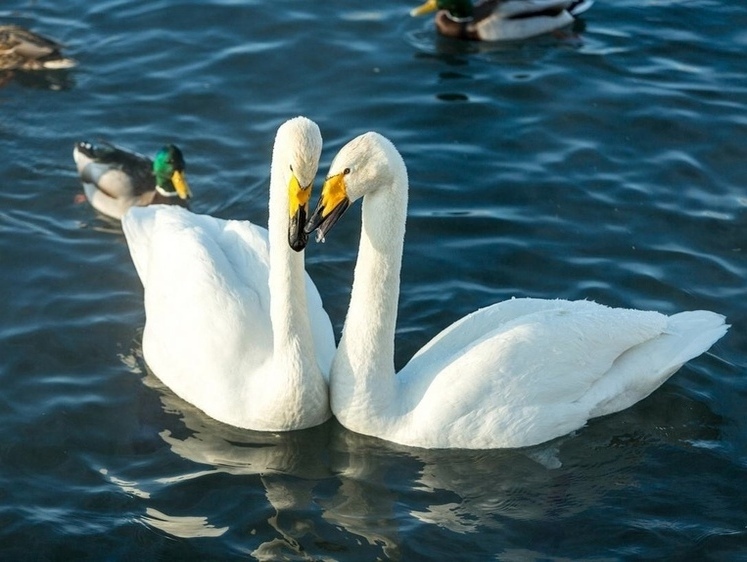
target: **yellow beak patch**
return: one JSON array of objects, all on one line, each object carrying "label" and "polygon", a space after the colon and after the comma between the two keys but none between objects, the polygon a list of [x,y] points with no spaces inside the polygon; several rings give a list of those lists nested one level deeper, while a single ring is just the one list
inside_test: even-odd
[{"label": "yellow beak patch", "polygon": [[342,173],[327,178],[322,189],[320,204],[323,207],[322,218],[326,218],[335,208],[348,198],[344,178],[344,174]]},{"label": "yellow beak patch", "polygon": [[180,198],[185,200],[191,197],[192,195],[191,191],[187,183],[186,178],[183,172],[179,171],[174,171],[172,175],[171,180]]},{"label": "yellow beak patch", "polygon": [[302,188],[295,175],[292,175],[289,185],[289,216],[293,217],[298,212],[299,208],[308,208],[309,201],[311,196],[312,187]]}]

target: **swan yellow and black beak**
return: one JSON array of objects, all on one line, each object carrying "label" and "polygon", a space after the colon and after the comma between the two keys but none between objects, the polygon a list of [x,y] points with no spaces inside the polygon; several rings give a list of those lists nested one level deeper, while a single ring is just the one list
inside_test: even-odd
[{"label": "swan yellow and black beak", "polygon": [[305,230],[308,234],[317,229],[317,241],[323,241],[327,233],[341,217],[350,205],[350,201],[348,197],[345,182],[345,172],[328,177],[323,186],[321,195],[315,211],[306,225]]},{"label": "swan yellow and black beak", "polygon": [[437,0],[427,0],[426,2],[410,11],[410,15],[414,17],[424,15],[438,10]]},{"label": "swan yellow and black beak", "polygon": [[294,173],[289,183],[289,224],[288,239],[290,247],[297,252],[303,251],[308,241],[308,235],[304,228],[309,210],[309,202],[312,189],[311,184],[305,187],[301,186]]},{"label": "swan yellow and black beak", "polygon": [[179,197],[184,200],[187,200],[192,197],[192,194],[188,184],[183,170],[176,170],[172,173],[171,180],[173,185]]}]

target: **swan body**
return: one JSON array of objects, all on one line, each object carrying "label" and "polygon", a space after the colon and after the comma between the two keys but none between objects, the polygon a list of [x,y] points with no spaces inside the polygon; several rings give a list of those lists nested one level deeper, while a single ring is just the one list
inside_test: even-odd
[{"label": "swan body", "polygon": [[376,133],[366,133],[347,144],[334,159],[315,212],[306,230],[319,229],[319,237],[325,236],[352,201],[363,197],[361,238],[349,308],[330,376],[331,407],[341,424],[351,430],[406,445],[428,448],[481,448],[522,447],[544,442],[582,427],[591,418],[619,411],[648,396],[685,362],[706,350],[728,330],[721,315],[706,311],[685,312],[668,317],[657,312],[611,308],[588,301],[514,299],[483,308],[452,324],[429,342],[396,375],[394,369],[394,339],[406,213],[408,183],[405,164],[391,142]]},{"label": "swan body", "polygon": [[144,286],[146,321],[143,337],[143,355],[152,372],[176,394],[217,420],[241,428],[265,431],[282,431],[312,427],[330,418],[327,378],[335,347],[331,324],[314,285],[304,271],[304,254],[291,248],[303,234],[310,188],[317,170],[322,142],[318,127],[310,120],[298,117],[283,124],[278,131],[272,158],[268,231],[246,221],[226,221],[172,206],[133,207],[123,218],[123,228],[133,261]]},{"label": "swan body", "polygon": [[184,175],[185,163],[181,150],[173,145],[168,145],[159,150],[154,159],[120,148],[108,143],[93,144],[89,142],[77,142],[74,147],[73,157],[82,182],[86,197],[93,207],[103,214],[120,220],[130,207],[157,204],[169,204],[187,207],[191,192]]},{"label": "swan body", "polygon": [[411,15],[416,16],[438,10],[435,21],[438,31],[443,35],[460,39],[488,41],[509,41],[526,39],[566,27],[574,21],[574,17],[591,7],[593,0],[485,0],[473,6],[471,0],[427,0],[424,4],[412,10]]},{"label": "swan body", "polygon": [[0,25],[0,70],[35,70],[46,69],[50,70],[70,68],[76,65],[75,60],[62,56],[61,51],[62,45],[50,39],[21,27],[13,25]]}]

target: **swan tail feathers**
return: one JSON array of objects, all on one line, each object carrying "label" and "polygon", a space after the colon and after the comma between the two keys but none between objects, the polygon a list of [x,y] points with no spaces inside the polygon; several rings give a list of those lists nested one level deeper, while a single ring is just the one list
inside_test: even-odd
[{"label": "swan tail feathers", "polygon": [[728,331],[730,325],[726,324],[724,316],[717,313],[702,311],[689,311],[676,314],[670,317],[665,334],[675,337],[683,344],[678,349],[678,353],[672,362],[681,364],[705,352]]},{"label": "swan tail feathers", "polygon": [[605,376],[589,392],[583,400],[589,405],[589,418],[597,417],[620,411],[647,397],[688,361],[704,353],[727,332],[729,326],[722,315],[707,311],[689,311],[676,314],[668,318],[667,326],[660,336],[632,348],[618,358]]}]

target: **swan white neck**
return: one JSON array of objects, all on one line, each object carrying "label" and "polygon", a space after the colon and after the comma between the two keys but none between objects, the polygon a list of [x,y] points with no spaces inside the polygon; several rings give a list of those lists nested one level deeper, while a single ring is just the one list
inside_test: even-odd
[{"label": "swan white neck", "polygon": [[284,180],[288,169],[288,160],[282,143],[278,142],[275,147],[272,162],[268,226],[270,249],[270,266],[269,270],[270,294],[270,315],[272,323],[275,371],[277,377],[286,377],[289,390],[299,383],[298,378],[304,373],[317,369],[308,313],[306,295],[304,261],[304,252],[296,252],[290,248],[288,240],[289,210],[288,185]]},{"label": "swan white neck", "polygon": [[396,381],[394,365],[394,341],[399,294],[400,276],[407,207],[407,179],[403,163],[401,172],[394,174],[391,185],[383,185],[366,195],[363,200],[361,237],[349,308],[341,339],[332,369],[332,405],[341,422],[350,429],[356,430],[356,420],[366,420],[367,433],[371,432],[371,424],[379,412],[390,409],[396,395]]}]

